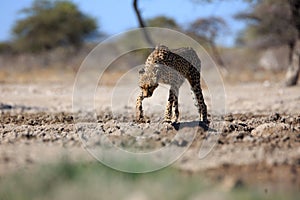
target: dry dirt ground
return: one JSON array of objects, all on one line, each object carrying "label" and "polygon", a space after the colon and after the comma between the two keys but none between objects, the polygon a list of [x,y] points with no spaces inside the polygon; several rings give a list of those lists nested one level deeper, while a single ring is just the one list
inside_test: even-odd
[{"label": "dry dirt ground", "polygon": [[[215,145],[206,157],[199,159],[198,153],[203,141],[211,139],[210,133],[197,125],[197,115],[189,89],[186,84],[180,91],[180,109],[181,115],[180,124],[164,125],[160,123],[167,97],[167,89],[162,87],[155,91],[153,98],[145,100],[144,106],[146,115],[150,118],[150,123],[138,124],[134,122],[135,98],[138,92],[136,85],[129,83],[117,87],[107,86],[98,88],[95,94],[95,102],[97,113],[97,123],[101,124],[101,129],[111,140],[117,146],[144,152],[170,145],[184,148],[189,143],[183,139],[172,139],[179,129],[195,133],[195,138],[188,150],[172,165],[189,173],[199,173],[226,188],[232,188],[245,185],[260,186],[267,192],[274,190],[291,190],[300,192],[300,86],[285,88],[278,84],[266,83],[245,83],[230,85],[225,85],[226,105],[226,114],[219,119],[222,123],[217,124],[215,116],[211,116],[211,128],[218,130],[215,139]],[[74,116],[72,112],[72,99],[73,85],[61,83],[23,84],[13,84],[1,83],[0,89],[0,176],[19,170],[25,170],[42,163],[54,162],[66,156],[73,161],[93,161],[94,159],[83,147],[83,143],[74,129]],[[207,88],[204,92],[209,110],[212,110]]]}]

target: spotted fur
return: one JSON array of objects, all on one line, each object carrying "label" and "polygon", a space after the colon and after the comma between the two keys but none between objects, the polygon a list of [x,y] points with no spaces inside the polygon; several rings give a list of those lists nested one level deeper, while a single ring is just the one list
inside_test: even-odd
[{"label": "spotted fur", "polygon": [[182,48],[170,50],[166,46],[160,45],[155,48],[155,49],[148,57],[143,68],[139,72],[139,83],[141,90],[136,102],[136,115],[137,121],[142,122],[144,121],[142,102],[144,98],[151,97],[154,91],[158,86],[159,83],[168,84],[171,86],[169,92],[168,102],[166,107],[164,119],[167,123],[172,121],[173,110],[174,112],[174,121],[177,122],[179,117],[178,102],[178,95],[180,86],[182,85],[185,79],[187,79],[196,98],[199,115],[201,120],[206,123],[209,123],[207,116],[207,107],[204,101],[200,81],[200,75],[201,63],[195,51],[191,48]]}]

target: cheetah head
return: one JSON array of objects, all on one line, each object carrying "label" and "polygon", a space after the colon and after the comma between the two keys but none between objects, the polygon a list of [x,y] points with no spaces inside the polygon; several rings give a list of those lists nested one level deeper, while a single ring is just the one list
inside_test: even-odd
[{"label": "cheetah head", "polygon": [[158,86],[158,84],[153,85],[145,84],[141,86],[140,86],[142,90],[144,98],[145,97],[151,97],[154,91]]},{"label": "cheetah head", "polygon": [[144,68],[139,71],[140,78],[139,83],[139,85],[142,91],[144,97],[151,97],[154,91],[158,86],[155,75],[153,73],[145,72]]}]

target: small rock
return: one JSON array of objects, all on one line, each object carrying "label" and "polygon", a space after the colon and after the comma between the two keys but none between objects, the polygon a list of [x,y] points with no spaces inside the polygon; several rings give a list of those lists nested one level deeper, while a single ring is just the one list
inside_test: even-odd
[{"label": "small rock", "polygon": [[150,139],[152,139],[156,141],[160,141],[161,139],[162,138],[158,135],[152,135],[151,134]]},{"label": "small rock", "polygon": [[225,116],[224,120],[227,121],[232,122],[234,119],[232,115],[233,114],[228,114],[230,115]]},{"label": "small rock", "polygon": [[219,139],[218,142],[218,144],[223,145],[225,143],[223,141]]},{"label": "small rock", "polygon": [[223,188],[227,190],[230,190],[240,188],[244,186],[244,184],[243,180],[239,178],[229,177],[225,177],[223,183]]},{"label": "small rock", "polygon": [[243,139],[245,135],[245,134],[246,133],[243,132],[239,133],[236,137],[236,139],[243,140]]},{"label": "small rock", "polygon": [[282,123],[286,123],[286,121],[287,121],[285,117],[282,117],[280,121]]},{"label": "small rock", "polygon": [[269,119],[271,121],[276,121],[280,119],[280,114],[279,113],[275,113],[271,115],[270,114]]},{"label": "small rock", "polygon": [[282,141],[285,142],[291,138],[288,136],[286,136],[282,138]]},{"label": "small rock", "polygon": [[286,130],[290,129],[288,128],[290,127],[286,124],[282,123],[269,122],[271,123],[265,123],[260,125],[251,131],[251,135],[256,136],[260,136],[267,137],[271,135],[272,134],[277,133]]},{"label": "small rock", "polygon": [[73,122],[73,116],[66,116],[65,120],[70,123],[71,122]]},{"label": "small rock", "polygon": [[242,122],[239,122],[238,125],[245,127],[247,127],[247,124]]},{"label": "small rock", "polygon": [[24,119],[24,116],[22,115],[18,115],[17,118],[18,121],[20,121]]}]

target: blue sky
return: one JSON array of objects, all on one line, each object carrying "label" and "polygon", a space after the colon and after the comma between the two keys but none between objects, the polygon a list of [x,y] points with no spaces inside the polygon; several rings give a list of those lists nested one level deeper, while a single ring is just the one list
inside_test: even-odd
[{"label": "blue sky", "polygon": [[[230,46],[234,44],[234,39],[238,32],[245,26],[245,22],[238,21],[233,19],[233,15],[238,12],[246,10],[249,5],[242,0],[216,0],[211,3],[195,3],[191,0],[139,0],[139,7],[144,18],[151,18],[159,15],[163,15],[174,18],[180,26],[187,27],[190,22],[200,17],[217,16],[223,17],[226,21],[231,31],[218,39],[218,43],[223,45]],[[136,18],[132,6],[132,0],[73,0],[73,2],[77,4],[82,11],[97,19],[99,24],[100,30],[108,34],[116,34],[138,26]],[[19,10],[30,6],[33,0],[6,0],[1,2],[1,7],[0,18],[2,19],[0,31],[0,41],[8,40],[12,38],[11,33],[11,29],[16,20],[20,18]]]}]

